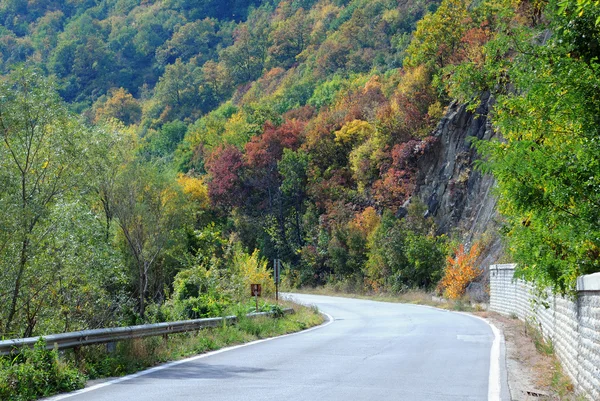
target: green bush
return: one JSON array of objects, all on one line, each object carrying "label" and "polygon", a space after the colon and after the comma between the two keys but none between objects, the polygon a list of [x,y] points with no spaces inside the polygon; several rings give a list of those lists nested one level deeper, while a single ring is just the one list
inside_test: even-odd
[{"label": "green bush", "polygon": [[10,401],[30,400],[51,395],[57,393],[75,390],[83,387],[86,379],[75,369],[60,361],[56,350],[47,350],[45,341],[41,338],[32,350],[26,349],[18,356],[11,360],[5,358],[0,365],[0,399]]},{"label": "green bush", "polygon": [[209,294],[201,294],[197,297],[191,297],[179,302],[183,309],[182,313],[184,318],[191,319],[222,316],[226,310],[227,302],[222,299],[217,299],[220,297],[214,297]]}]

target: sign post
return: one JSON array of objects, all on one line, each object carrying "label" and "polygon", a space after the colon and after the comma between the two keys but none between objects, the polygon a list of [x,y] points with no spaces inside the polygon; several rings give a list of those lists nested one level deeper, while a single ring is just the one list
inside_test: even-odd
[{"label": "sign post", "polygon": [[276,289],[276,301],[278,302],[279,285],[280,281],[280,273],[282,264],[280,259],[274,259],[274,278]]},{"label": "sign post", "polygon": [[256,307],[256,312],[258,312],[258,297],[261,296],[261,284],[251,284],[251,296],[253,296],[255,297]]}]

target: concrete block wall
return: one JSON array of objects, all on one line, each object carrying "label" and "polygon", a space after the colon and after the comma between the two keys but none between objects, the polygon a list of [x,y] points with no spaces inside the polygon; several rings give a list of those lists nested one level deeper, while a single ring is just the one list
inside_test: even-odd
[{"label": "concrete block wall", "polygon": [[535,293],[529,284],[514,278],[515,264],[500,264],[490,266],[490,310],[507,315],[513,315],[537,325],[547,339],[552,340],[557,355],[566,373],[571,377],[576,388],[591,400],[600,400],[600,273],[579,277],[577,285],[577,296],[573,299],[566,298],[548,293],[544,296]]}]

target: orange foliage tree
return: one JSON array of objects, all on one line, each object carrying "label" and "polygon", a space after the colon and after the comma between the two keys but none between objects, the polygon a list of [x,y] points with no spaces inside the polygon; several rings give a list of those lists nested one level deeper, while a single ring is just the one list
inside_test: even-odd
[{"label": "orange foliage tree", "polygon": [[464,294],[469,283],[479,276],[482,270],[475,265],[476,260],[480,253],[479,244],[475,243],[467,253],[463,244],[461,244],[455,254],[454,258],[448,256],[443,278],[440,282],[438,287],[440,291],[443,291],[444,296],[450,299],[455,300],[461,298]]}]

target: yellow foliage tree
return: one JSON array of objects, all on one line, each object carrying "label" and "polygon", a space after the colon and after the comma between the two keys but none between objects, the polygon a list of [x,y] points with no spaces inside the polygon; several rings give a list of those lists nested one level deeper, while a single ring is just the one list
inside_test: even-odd
[{"label": "yellow foliage tree", "polygon": [[335,132],[335,141],[344,144],[353,144],[360,143],[364,141],[374,135],[375,135],[376,131],[375,127],[366,121],[358,120],[354,120],[344,125],[340,130]]},{"label": "yellow foliage tree", "polygon": [[435,71],[444,67],[449,63],[452,56],[458,47],[461,39],[468,26],[469,16],[467,9],[467,1],[463,0],[443,0],[438,9],[434,13],[425,15],[422,20],[417,23],[417,28],[413,35],[411,43],[406,50],[407,56],[403,64],[408,67],[415,67],[422,64]]},{"label": "yellow foliage tree", "polygon": [[357,230],[364,234],[366,238],[375,230],[380,223],[381,219],[377,212],[373,207],[369,206],[361,213],[356,214],[354,219],[349,223],[352,228]]},{"label": "yellow foliage tree", "polygon": [[383,150],[385,143],[379,134],[375,133],[349,153],[349,163],[353,176],[357,183],[359,192],[363,193],[370,183],[377,179],[379,171],[378,167],[380,160],[384,158],[384,154]]},{"label": "yellow foliage tree", "polygon": [[197,202],[202,209],[208,209],[210,202],[208,192],[208,188],[202,179],[180,173],[177,178],[177,181],[181,187],[183,191],[192,201]]},{"label": "yellow foliage tree", "polygon": [[95,116],[94,121],[96,122],[112,119],[116,119],[127,125],[137,124],[140,120],[142,113],[142,109],[139,103],[126,89],[122,88],[116,89],[114,88],[109,91],[107,99],[102,103],[95,105]]},{"label": "yellow foliage tree", "polygon": [[248,254],[239,249],[234,250],[233,265],[233,270],[238,280],[236,280],[239,284],[239,288],[237,289],[242,297],[250,292],[250,284],[261,284],[262,288],[262,296],[268,296],[275,293],[275,285],[273,280],[271,271],[267,267],[268,261],[260,256],[257,249],[252,254]]}]

